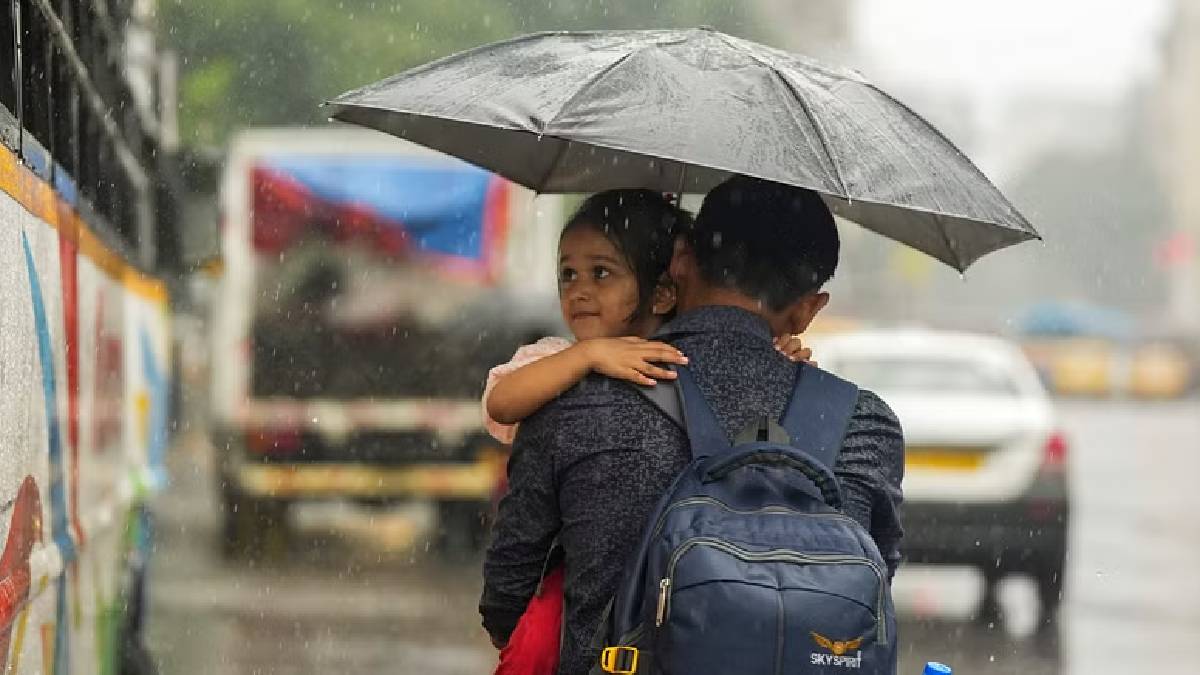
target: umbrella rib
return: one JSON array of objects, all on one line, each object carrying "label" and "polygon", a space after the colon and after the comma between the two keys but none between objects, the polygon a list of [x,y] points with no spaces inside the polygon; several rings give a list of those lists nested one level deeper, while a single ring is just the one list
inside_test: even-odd
[{"label": "umbrella rib", "polygon": [[535,188],[536,193],[542,193],[557,168],[570,145],[571,141],[551,136],[560,143],[558,150],[556,151],[553,159],[549,164],[539,183]]},{"label": "umbrella rib", "polygon": [[834,177],[842,191],[848,201],[852,202],[853,198],[844,179],[837,159],[834,154],[822,124],[812,112],[807,101],[799,93],[787,77],[775,69],[771,68],[772,73],[793,95],[799,103],[806,116],[810,121],[834,172]]},{"label": "umbrella rib", "polygon": [[541,133],[545,133],[567,110],[586,90],[593,86],[630,58],[637,50],[624,53],[616,60],[593,75],[576,90],[550,119],[550,120],[543,124]]},{"label": "umbrella rib", "polygon": [[[874,84],[868,81],[863,81],[862,84],[888,100],[920,122],[926,129],[940,139],[944,144],[953,149],[964,162],[967,167],[987,183],[994,186],[990,178],[954,143],[940,130],[906,104],[887,93]],[[1041,236],[1025,216],[1011,204],[1007,197],[1000,193],[1001,200],[1017,218],[1023,229],[1041,241]]]},{"label": "umbrella rib", "polygon": [[944,224],[944,217],[938,213],[934,213],[934,220],[936,228],[954,261],[954,267],[962,274],[966,273],[961,256],[950,240]]},{"label": "umbrella rib", "polygon": [[838,163],[823,127],[813,114],[807,102],[787,78],[776,66],[744,46],[732,41],[722,33],[714,33],[729,46],[744,53],[758,63],[768,69],[770,73],[788,89],[799,103],[806,116],[810,121],[833,170],[834,178],[842,191],[843,195],[848,201],[852,201],[852,197],[843,177]]},{"label": "umbrella rib", "polygon": [[[543,126],[538,136],[542,136],[585,91],[606,76],[632,56],[634,52],[630,51],[626,53],[588,79],[560,108]],[[556,138],[562,142],[555,154],[540,182],[536,189],[540,193],[548,182],[571,144],[569,140],[551,135],[551,138]]]},{"label": "umbrella rib", "polygon": [[[584,92],[626,61],[635,52],[631,51],[622,55],[613,62],[592,76],[577,89],[548,121],[541,125],[540,137],[544,136],[548,130]],[[552,135],[549,137],[559,139],[562,143],[556,152],[540,182],[536,189],[538,193],[542,191],[550,179],[572,142],[557,136]]]}]

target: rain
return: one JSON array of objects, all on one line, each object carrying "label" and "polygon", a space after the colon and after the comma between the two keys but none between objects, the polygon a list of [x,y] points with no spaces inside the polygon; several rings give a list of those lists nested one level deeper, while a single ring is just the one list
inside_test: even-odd
[{"label": "rain", "polygon": [[[1063,675],[1200,671],[1190,648],[1200,630],[1200,588],[1190,567],[1200,548],[1200,198],[1200,3],[1172,0],[956,2],[952,0],[437,0],[97,0],[87,3],[15,0],[0,9],[0,316],[0,540],[0,671],[16,673],[586,673],[777,672],[876,672]],[[697,390],[711,403],[719,450],[694,404]],[[782,392],[756,352],[799,385]],[[804,446],[797,428],[839,444]]]}]

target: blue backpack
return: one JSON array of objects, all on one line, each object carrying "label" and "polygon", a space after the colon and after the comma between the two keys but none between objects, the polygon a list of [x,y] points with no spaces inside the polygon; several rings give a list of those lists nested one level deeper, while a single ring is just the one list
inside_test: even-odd
[{"label": "blue backpack", "polygon": [[690,675],[721,674],[756,675],[838,673],[893,674],[897,666],[894,613],[885,565],[872,538],[856,521],[840,513],[841,494],[832,470],[858,397],[857,387],[813,366],[801,365],[787,410],[778,425],[765,417],[731,444],[687,369],[680,367],[674,387],[659,385],[646,394],[687,431],[693,458],[656,506],[596,638],[603,650],[598,672],[638,675],[653,674]]}]

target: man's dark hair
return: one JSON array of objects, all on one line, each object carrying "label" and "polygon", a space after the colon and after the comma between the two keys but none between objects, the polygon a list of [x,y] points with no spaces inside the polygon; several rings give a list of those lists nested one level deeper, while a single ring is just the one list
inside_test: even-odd
[{"label": "man's dark hair", "polygon": [[597,193],[586,199],[565,224],[561,236],[578,227],[591,227],[611,242],[632,270],[637,281],[639,301],[631,320],[646,316],[651,308],[655,288],[662,281],[671,261],[675,237],[692,226],[691,214],[675,205],[661,193],[643,189],[615,189]]},{"label": "man's dark hair", "polygon": [[689,238],[695,254],[702,279],[711,285],[733,289],[761,301],[771,310],[780,311],[806,294],[819,289],[833,276],[839,257],[839,238],[832,214],[820,196],[814,191],[755,178],[738,175],[713,188],[706,197],[696,219]]}]

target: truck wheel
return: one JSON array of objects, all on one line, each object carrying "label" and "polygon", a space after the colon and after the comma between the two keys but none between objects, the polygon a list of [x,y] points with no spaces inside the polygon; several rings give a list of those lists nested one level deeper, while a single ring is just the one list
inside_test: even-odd
[{"label": "truck wheel", "polygon": [[223,558],[230,560],[245,558],[251,555],[253,547],[254,531],[252,519],[249,515],[251,508],[248,500],[232,487],[227,487],[221,490],[221,517],[220,550]]},{"label": "truck wheel", "polygon": [[258,498],[247,495],[227,484],[222,493],[221,555],[227,560],[266,558],[281,558],[286,552],[289,539],[287,514],[289,505],[283,501]]}]

